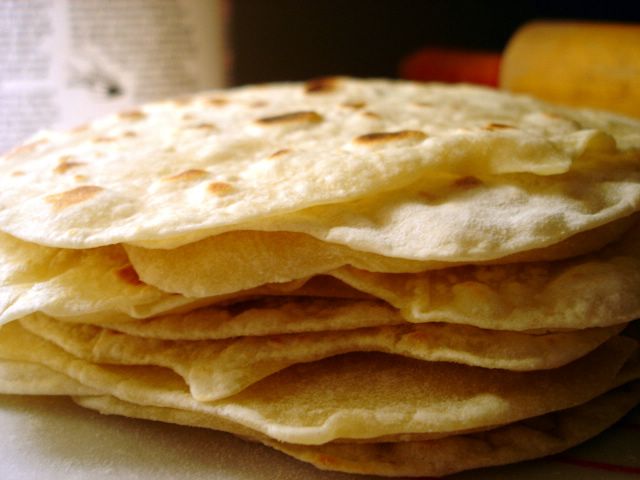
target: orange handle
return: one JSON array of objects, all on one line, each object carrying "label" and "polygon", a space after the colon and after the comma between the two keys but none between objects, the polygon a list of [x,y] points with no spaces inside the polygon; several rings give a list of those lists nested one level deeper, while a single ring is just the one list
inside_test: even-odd
[{"label": "orange handle", "polygon": [[445,48],[424,48],[406,58],[400,65],[399,72],[401,77],[414,80],[450,82],[469,82],[497,87],[500,61],[500,53]]}]

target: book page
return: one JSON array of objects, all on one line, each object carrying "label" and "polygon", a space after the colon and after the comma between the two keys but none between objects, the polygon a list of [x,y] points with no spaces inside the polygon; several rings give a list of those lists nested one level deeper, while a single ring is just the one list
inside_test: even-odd
[{"label": "book page", "polygon": [[0,4],[0,153],[10,149],[40,129],[72,127],[106,113],[126,109],[143,102],[225,85],[225,5],[223,0],[61,0],[3,0]]}]

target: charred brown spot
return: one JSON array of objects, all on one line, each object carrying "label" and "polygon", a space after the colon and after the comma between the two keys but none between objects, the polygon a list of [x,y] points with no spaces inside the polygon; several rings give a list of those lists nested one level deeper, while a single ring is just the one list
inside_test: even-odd
[{"label": "charred brown spot", "polygon": [[79,166],[84,165],[84,163],[75,161],[75,157],[70,155],[66,155],[59,158],[57,167],[54,169],[54,173],[59,174],[63,174],[70,170]]},{"label": "charred brown spot", "polygon": [[146,114],[143,112],[139,110],[131,110],[133,111],[128,111],[119,113],[118,117],[124,120],[134,121],[138,121],[142,120],[146,118]]},{"label": "charred brown spot", "polygon": [[417,107],[424,108],[429,108],[434,106],[434,104],[430,102],[422,101],[415,101],[417,102],[413,102],[413,105]]},{"label": "charred brown spot", "polygon": [[167,177],[163,180],[167,181],[188,181],[200,179],[208,175],[208,172],[198,169],[190,169],[169,177]]},{"label": "charred brown spot", "polygon": [[298,111],[280,115],[261,118],[256,121],[258,124],[266,126],[279,125],[306,124],[318,123],[322,121],[323,117],[317,113],[312,111]]},{"label": "charred brown spot", "polygon": [[517,128],[511,125],[499,123],[489,123],[483,128],[486,130],[492,131],[508,129],[512,129]]},{"label": "charred brown spot", "polygon": [[203,122],[204,123],[200,123],[190,126],[190,128],[200,130],[207,131],[211,131],[216,129],[215,125],[211,123]]},{"label": "charred brown spot", "polygon": [[25,172],[20,170],[16,170],[11,173],[12,176],[24,176],[25,174]]},{"label": "charred brown spot", "polygon": [[6,158],[10,158],[24,154],[30,153],[36,150],[40,146],[48,142],[46,139],[40,139],[40,140],[16,147],[8,152],[6,155]]},{"label": "charred brown spot", "polygon": [[130,285],[136,286],[143,285],[143,283],[140,279],[137,273],[132,265],[126,265],[116,271],[116,274],[121,280]]},{"label": "charred brown spot", "polygon": [[80,183],[80,182],[84,182],[88,180],[88,177],[85,175],[80,175],[80,174],[74,176],[74,180]]},{"label": "charred brown spot", "polygon": [[126,138],[134,138],[138,136],[137,132],[128,130],[122,133],[122,136]]},{"label": "charred brown spot", "polygon": [[312,79],[305,83],[305,93],[324,93],[331,92],[337,90],[340,81],[338,77],[324,77],[320,78]]},{"label": "charred brown spot", "polygon": [[270,155],[268,158],[272,159],[280,157],[288,154],[292,152],[292,150],[290,149],[280,149]]},{"label": "charred brown spot", "polygon": [[351,102],[346,102],[341,104],[342,107],[356,110],[364,108],[366,105],[366,103],[361,101],[353,101]]},{"label": "charred brown spot", "polygon": [[464,176],[457,179],[453,182],[453,186],[458,188],[467,189],[474,188],[482,185],[482,181],[474,176]]},{"label": "charred brown spot", "polygon": [[259,108],[266,107],[268,104],[268,102],[263,100],[257,100],[259,101],[254,101],[249,104],[250,107],[255,108]]},{"label": "charred brown spot", "polygon": [[94,143],[110,143],[116,141],[116,138],[112,137],[104,136],[98,136],[100,137],[95,137],[93,140]]},{"label": "charred brown spot", "polygon": [[412,130],[401,130],[403,131],[389,132],[375,132],[363,135],[355,138],[355,143],[363,145],[375,145],[393,142],[402,141],[419,142],[427,138],[426,134],[420,131]]},{"label": "charred brown spot", "polygon": [[542,112],[543,116],[551,120],[565,122],[577,129],[582,129],[583,127],[579,122],[575,120],[561,115],[553,112]]},{"label": "charred brown spot", "polygon": [[219,107],[228,105],[229,104],[229,100],[225,98],[219,97],[214,97],[210,98],[206,98],[205,103],[211,106]]},{"label": "charred brown spot", "polygon": [[366,111],[362,113],[365,116],[372,119],[381,119],[381,116],[375,112],[371,111]]},{"label": "charred brown spot", "polygon": [[433,203],[439,200],[439,197],[435,194],[430,192],[424,191],[419,191],[417,194],[420,198],[428,203]]},{"label": "charred brown spot", "polygon": [[424,331],[415,331],[408,334],[404,337],[418,343],[427,342],[428,342],[433,339],[434,335],[430,332],[431,333],[422,332]]},{"label": "charred brown spot", "polygon": [[88,130],[90,128],[89,124],[83,124],[72,129],[71,132],[74,133],[81,133]]},{"label": "charred brown spot", "polygon": [[316,458],[317,462],[321,465],[327,466],[336,468],[335,467],[340,465],[340,461],[335,457],[327,454],[319,454]]},{"label": "charred brown spot", "polygon": [[101,188],[102,187],[87,185],[89,186],[83,186],[70,190],[56,194],[50,195],[44,198],[49,203],[57,210],[61,210],[71,205],[85,201],[93,197],[105,189]]},{"label": "charred brown spot", "polygon": [[184,120],[189,121],[193,120],[196,118],[194,114],[192,113],[184,113],[181,118]]},{"label": "charred brown spot", "polygon": [[186,97],[179,97],[172,100],[169,102],[172,104],[179,107],[181,106],[185,106],[189,105],[192,101],[192,97],[188,97],[184,96]]},{"label": "charred brown spot", "polygon": [[215,195],[224,195],[231,192],[233,189],[232,185],[224,182],[212,182],[207,186],[207,190],[211,193]]}]

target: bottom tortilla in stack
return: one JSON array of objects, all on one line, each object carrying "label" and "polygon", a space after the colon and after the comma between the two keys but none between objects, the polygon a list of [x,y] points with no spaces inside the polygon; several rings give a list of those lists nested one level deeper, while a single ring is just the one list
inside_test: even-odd
[{"label": "bottom tortilla in stack", "polygon": [[[16,380],[14,393],[57,393],[79,395],[77,403],[100,411],[218,429],[261,442],[322,468],[386,475],[440,475],[468,468],[505,463],[555,453],[586,439],[612,424],[638,402],[640,391],[628,382],[640,376],[636,341],[615,336],[589,354],[565,366],[546,371],[512,372],[436,362],[424,362],[371,353],[353,353],[285,369],[233,396],[214,402],[196,402],[181,378],[164,368],[94,364],[72,355],[13,323],[3,329],[0,354],[22,368],[54,370],[56,382],[26,392]],[[454,460],[463,450],[468,452],[464,461]]]},{"label": "bottom tortilla in stack", "polygon": [[186,410],[136,405],[107,395],[102,395],[44,366],[29,363],[2,361],[0,365],[3,380],[7,378],[6,369],[11,370],[13,383],[0,383],[3,392],[45,394],[75,395],[74,399],[79,405],[105,413],[184,425],[232,431],[246,439],[261,442],[300,460],[311,463],[320,468],[357,473],[370,473],[391,476],[417,476],[446,474],[461,470],[514,462],[548,455],[559,452],[594,436],[612,424],[640,401],[640,387],[637,382],[611,391],[580,406],[481,432],[457,435],[431,440],[376,443],[330,443],[319,446],[296,445],[277,442],[228,425],[222,426],[218,418]]}]

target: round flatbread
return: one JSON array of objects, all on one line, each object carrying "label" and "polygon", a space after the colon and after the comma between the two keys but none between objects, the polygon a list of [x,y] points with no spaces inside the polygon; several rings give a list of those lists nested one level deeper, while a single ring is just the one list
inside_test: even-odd
[{"label": "round flatbread", "polygon": [[45,133],[0,160],[0,229],[19,238],[51,246],[82,248],[125,242],[156,248],[171,248],[219,233],[243,228],[304,232],[324,240],[390,256],[422,260],[488,259],[553,244],[580,232],[634,213],[640,203],[640,175],[635,148],[640,144],[638,122],[607,114],[566,109],[496,90],[467,86],[429,85],[401,81],[332,79],[304,84],[278,84],[219,91],[143,107],[138,111],[105,118],[72,132]]}]

